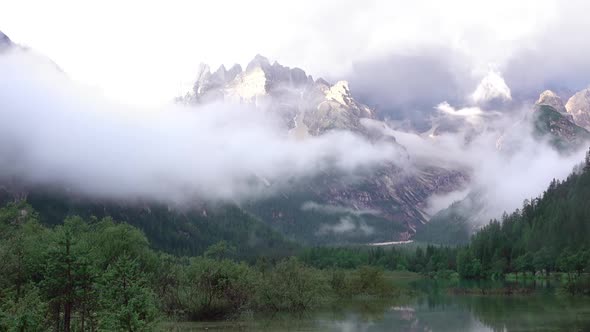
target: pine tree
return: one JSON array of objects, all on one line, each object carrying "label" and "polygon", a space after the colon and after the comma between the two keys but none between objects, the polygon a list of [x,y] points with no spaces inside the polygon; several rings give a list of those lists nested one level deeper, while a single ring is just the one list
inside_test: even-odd
[{"label": "pine tree", "polygon": [[100,325],[101,329],[116,331],[145,331],[153,324],[157,317],[157,311],[155,297],[154,293],[148,287],[145,274],[140,270],[138,262],[127,255],[121,255],[113,264],[109,265],[103,276],[100,289],[100,302],[102,310]]},{"label": "pine tree", "polygon": [[65,220],[64,225],[56,228],[53,243],[48,252],[44,277],[42,287],[54,312],[54,321],[58,330],[71,331],[71,325],[73,314],[77,307],[86,308],[86,302],[90,301],[89,292],[93,287],[93,275],[88,255],[81,247],[81,241],[78,228],[85,223],[78,217],[73,217]]}]

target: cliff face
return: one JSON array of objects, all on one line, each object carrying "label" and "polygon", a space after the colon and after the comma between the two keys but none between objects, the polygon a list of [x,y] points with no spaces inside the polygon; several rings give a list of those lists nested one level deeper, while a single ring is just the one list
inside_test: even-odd
[{"label": "cliff face", "polygon": [[[429,216],[425,211],[427,199],[433,194],[447,193],[462,187],[467,181],[467,173],[461,170],[447,169],[434,165],[415,165],[410,173],[398,165],[408,161],[403,159],[400,163],[391,163],[380,168],[351,178],[331,173],[295,185],[296,190],[248,204],[245,208],[283,232],[297,240],[309,243],[330,242],[359,242],[404,240],[412,237],[417,227],[427,221]],[[199,104],[218,100],[255,105],[259,109],[278,115],[287,131],[299,139],[323,135],[333,130],[347,130],[363,136],[372,141],[385,141],[397,147],[402,158],[409,159],[404,147],[398,144],[393,136],[385,134],[389,129],[386,123],[379,120],[373,110],[353,98],[347,82],[341,81],[332,84],[320,78],[315,80],[301,69],[282,66],[276,62],[272,64],[263,56],[256,56],[243,71],[238,64],[227,70],[223,65],[213,73],[207,65],[202,65],[192,91],[183,98],[182,102]],[[324,209],[305,209],[306,204],[311,202],[323,206],[338,207],[337,211]],[[360,211],[372,211],[363,215]]]}]

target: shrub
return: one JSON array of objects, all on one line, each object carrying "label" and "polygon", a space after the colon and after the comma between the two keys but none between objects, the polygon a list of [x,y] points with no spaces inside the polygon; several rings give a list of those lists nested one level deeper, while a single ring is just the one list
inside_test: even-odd
[{"label": "shrub", "polygon": [[181,304],[187,311],[188,319],[222,319],[237,313],[250,303],[256,289],[257,273],[250,267],[244,263],[237,263],[227,259],[219,261],[208,258],[194,258],[187,269],[183,295],[181,299]]},{"label": "shrub", "polygon": [[271,270],[265,273],[259,285],[257,295],[257,306],[264,310],[279,311],[302,311],[312,308],[325,300],[328,294],[329,287],[327,279],[316,269],[307,267],[295,258],[290,258],[279,263]]}]

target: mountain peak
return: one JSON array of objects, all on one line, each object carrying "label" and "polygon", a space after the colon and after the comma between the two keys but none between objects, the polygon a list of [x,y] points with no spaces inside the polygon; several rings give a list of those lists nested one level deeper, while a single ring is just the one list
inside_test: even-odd
[{"label": "mountain peak", "polygon": [[511,91],[506,83],[500,73],[493,70],[490,70],[483,78],[480,82],[476,89],[471,96],[474,101],[479,104],[486,103],[499,100],[504,101],[508,101],[512,100]]},{"label": "mountain peak", "polygon": [[537,106],[545,105],[550,106],[560,113],[565,114],[567,113],[565,106],[562,100],[557,94],[550,90],[545,90],[545,91],[541,93],[536,103]]},{"label": "mountain peak", "polygon": [[543,100],[548,99],[559,98],[556,93],[551,90],[546,90],[542,92],[539,97],[538,102],[542,102]]},{"label": "mountain peak", "polygon": [[0,32],[0,47],[11,45],[12,43],[9,37],[6,35],[1,31]]},{"label": "mountain peak", "polygon": [[574,119],[576,124],[590,131],[590,87],[580,91],[573,95],[568,101],[565,106],[568,113],[572,115]]},{"label": "mountain peak", "polygon": [[252,69],[259,68],[264,69],[270,67],[270,63],[269,59],[259,54],[257,54],[248,64],[246,70],[247,71],[254,70]]},{"label": "mountain peak", "polygon": [[215,74],[217,74],[220,73],[218,74],[225,73],[227,71],[224,65],[222,63],[219,68],[216,70]]}]

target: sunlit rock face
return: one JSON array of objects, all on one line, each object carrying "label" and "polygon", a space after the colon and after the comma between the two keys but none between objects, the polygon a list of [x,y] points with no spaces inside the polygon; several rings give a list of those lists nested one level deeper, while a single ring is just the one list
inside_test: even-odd
[{"label": "sunlit rock face", "polygon": [[339,81],[333,85],[322,79],[315,80],[301,69],[282,66],[276,62],[271,64],[267,58],[258,55],[243,69],[237,64],[227,71],[223,65],[213,73],[207,65],[201,65],[193,90],[183,99],[191,103],[201,103],[219,100],[241,103],[249,103],[276,113],[283,119],[286,126],[291,129],[297,127],[300,134],[306,134],[303,128],[311,134],[316,135],[331,129],[343,129],[357,131],[364,131],[358,119],[366,117],[372,118],[373,114],[369,107],[355,101],[350,92],[347,81]]},{"label": "sunlit rock face", "polygon": [[586,129],[586,130],[590,130],[590,87],[574,94],[568,101],[565,106],[568,113],[572,115],[576,124]]},{"label": "sunlit rock face", "polygon": [[[328,172],[324,176],[294,186],[295,190],[251,205],[250,210],[269,223],[289,234],[299,231],[296,225],[313,222],[315,217],[300,208],[309,201],[361,210],[376,211],[372,218],[380,222],[361,224],[375,230],[370,232],[358,232],[360,237],[347,237],[347,233],[334,240],[339,241],[344,238],[359,242],[402,240],[410,239],[418,226],[426,222],[429,216],[426,210],[427,200],[431,195],[451,192],[465,185],[469,178],[464,170],[454,170],[424,163],[413,165],[410,172],[402,165],[409,165],[410,156],[404,147],[397,143],[386,123],[378,119],[374,111],[367,106],[355,100],[347,82],[342,80],[332,84],[321,78],[315,80],[301,69],[285,67],[258,54],[243,70],[238,64],[227,70],[223,65],[213,73],[207,65],[202,65],[192,90],[182,101],[191,104],[199,104],[218,100],[253,105],[261,111],[272,112],[280,118],[286,131],[298,140],[326,134],[333,130],[346,130],[362,136],[371,141],[384,141],[397,147],[400,160],[363,173],[354,177],[342,176]],[[337,225],[342,216],[327,217],[296,239],[312,242],[326,236],[322,229],[327,229],[326,221]],[[360,224],[350,228],[351,232],[362,228]]]}]

